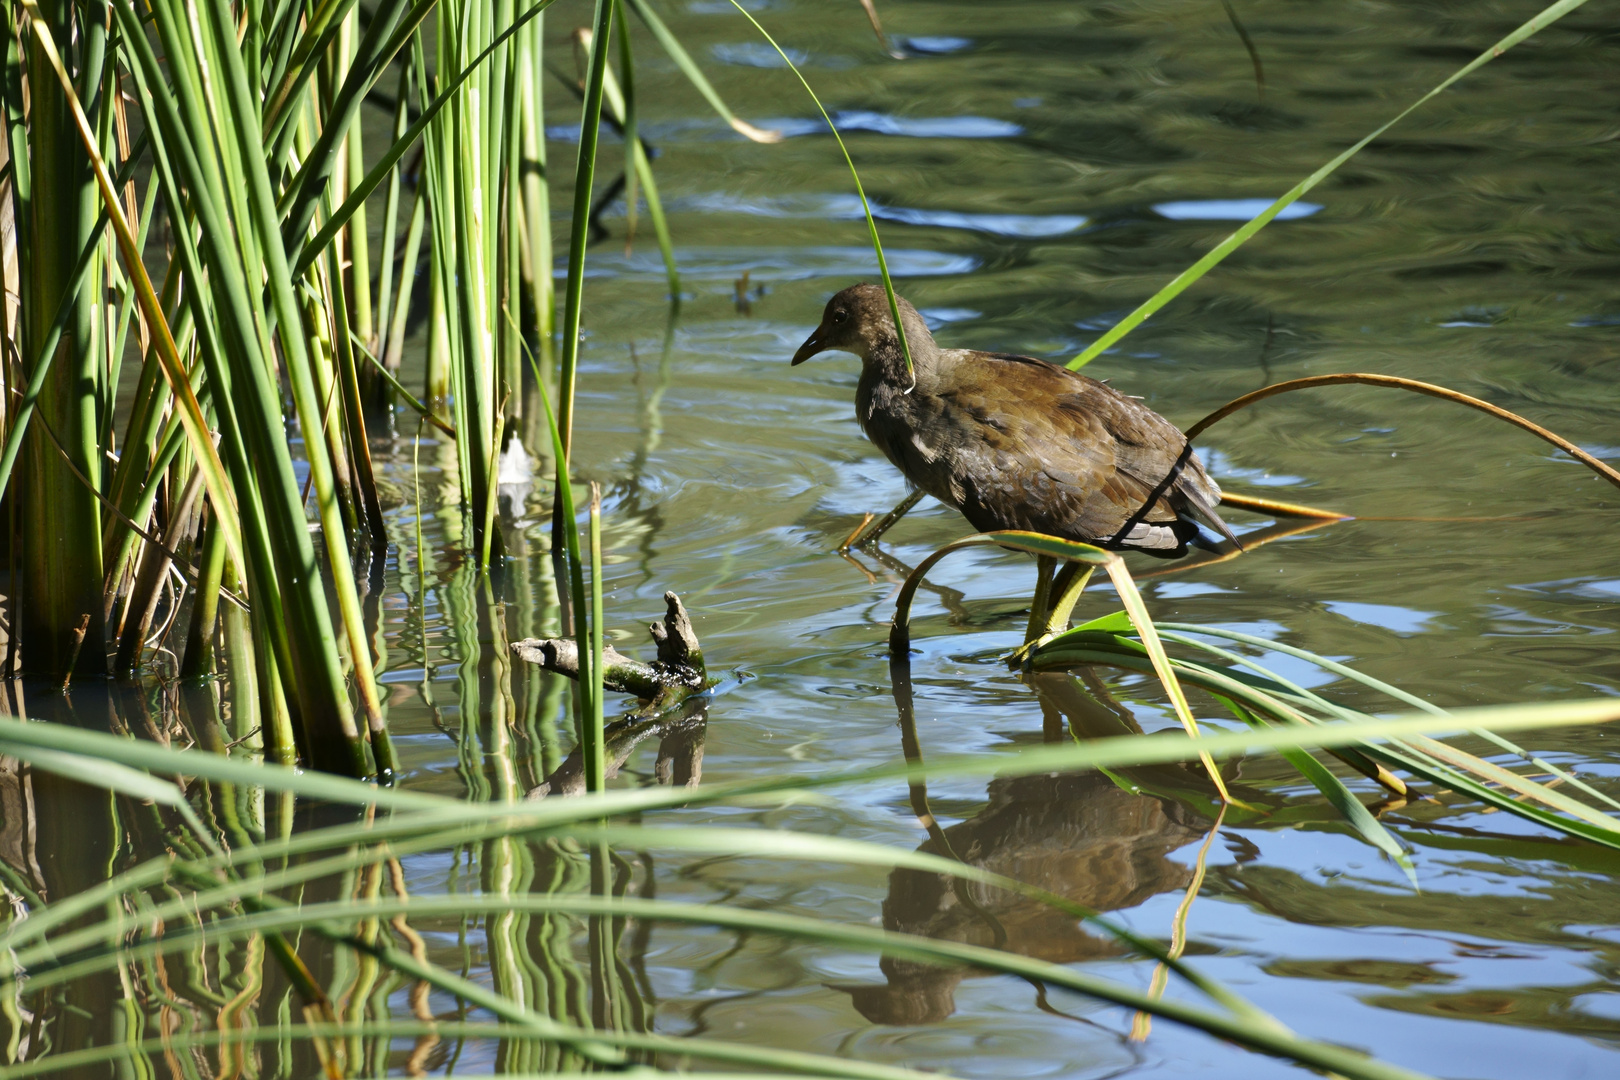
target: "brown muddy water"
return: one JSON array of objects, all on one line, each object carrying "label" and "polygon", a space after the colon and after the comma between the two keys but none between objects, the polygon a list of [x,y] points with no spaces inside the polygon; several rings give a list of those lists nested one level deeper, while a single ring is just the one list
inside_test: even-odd
[{"label": "brown muddy water", "polygon": [[[788,137],[771,147],[736,138],[639,33],[644,133],[653,145],[686,293],[673,320],[646,216],[628,256],[622,206],[588,259],[576,473],[603,485],[609,635],[623,651],[647,651],[644,627],[671,588],[691,607],[719,692],[679,725],[633,731],[617,784],[789,776],[900,759],[885,637],[903,570],[969,529],[959,515],[926,501],[873,552],[834,553],[862,515],[898,501],[904,482],[859,434],[851,407],[858,361],[835,353],[791,370],[786,362],[832,292],[876,273],[847,171],[803,91],[728,2],[681,0],[663,10],[737,112]],[[1265,88],[1219,2],[888,2],[880,10],[904,60],[883,55],[858,5],[754,0],[747,6],[787,45],[842,127],[876,209],[899,289],[931,318],[943,343],[1067,359],[1246,218],[1538,10],[1535,3],[1234,1],[1264,65]],[[1610,4],[1594,3],[1467,79],[1378,142],[1089,370],[1185,426],[1234,396],[1289,377],[1367,370],[1438,382],[1522,413],[1611,461],[1620,460],[1620,52]],[[1571,699],[1620,693],[1620,501],[1615,490],[1529,436],[1454,405],[1385,390],[1339,386],[1270,400],[1211,429],[1199,448],[1225,488],[1356,514],[1228,562],[1142,581],[1154,617],[1242,630],[1342,660],[1443,706]],[[1187,924],[1189,958],[1299,1031],[1443,1077],[1576,1078],[1620,1073],[1620,858],[1458,799],[1386,808],[1382,819],[1411,850],[1419,886],[1348,830],[1313,788],[1277,758],[1251,758],[1226,774],[1265,813],[1220,825]],[[1300,1071],[1160,1021],[1138,1042],[1123,1010],[1003,977],[913,967],[838,950],[694,926],[632,926],[621,952],[652,1028],[943,1070],[968,1078],[1271,1077]],[[553,771],[573,741],[564,701],[504,657],[504,642],[554,630],[548,482],[513,483],[502,510],[514,555],[497,590],[479,581],[463,548],[452,448],[425,434],[401,411],[395,437],[377,440],[394,537],[377,603],[389,718],[410,788],[474,799],[516,798]],[[1208,795],[1185,770],[1120,786],[1097,774],[931,784],[930,804],[957,855],[1107,911],[1142,934],[1167,939],[1214,821]],[[1033,574],[1028,557],[981,549],[943,562],[913,615],[915,712],[922,753],[1008,753],[1121,710],[1148,732],[1176,726],[1155,684],[1115,672],[1020,682],[999,659],[1019,642]],[[765,909],[994,944],[988,928],[934,877],[768,859],[718,859],[623,851],[631,892]],[[434,959],[481,982],[510,978],[585,1018],[582,925],[529,928],[515,957],[473,917],[421,926]],[[60,890],[148,851],[106,822],[105,803],[34,783],[39,833],[0,851],[15,873]],[[909,848],[930,844],[900,780],[784,806],[661,811],[648,823],[784,826]],[[404,859],[412,895],[550,886],[579,867],[542,846],[492,860],[494,845]],[[1009,948],[1145,986],[1153,968],[1041,908],[986,895]],[[513,1042],[398,1039],[369,1051],[364,1074],[473,1074],[538,1067],[546,1058]],[[111,984],[32,1003],[58,1047],[119,1037],[99,1010],[123,995]],[[1526,745],[1620,793],[1620,757],[1602,728],[1535,735]],[[235,989],[226,966],[170,988],[189,1024],[207,1027]],[[553,193],[566,208],[578,112],[552,81]],[[1261,662],[1345,703],[1383,712],[1387,702],[1277,652]],[[314,1056],[266,1044],[248,1058],[248,1075],[310,1075]],[[558,64],[588,9],[565,3],[547,18]],[[1094,585],[1079,614],[1114,611],[1115,595]],[[213,1053],[175,1068],[206,1077],[226,1068]],[[419,474],[427,557],[419,566],[414,535]],[[406,1018],[408,984],[379,991]],[[321,973],[340,983],[353,974],[333,957]],[[1380,792],[1338,769],[1370,806]],[[1240,531],[1270,522],[1234,512]],[[421,380],[420,339],[406,381]]]}]

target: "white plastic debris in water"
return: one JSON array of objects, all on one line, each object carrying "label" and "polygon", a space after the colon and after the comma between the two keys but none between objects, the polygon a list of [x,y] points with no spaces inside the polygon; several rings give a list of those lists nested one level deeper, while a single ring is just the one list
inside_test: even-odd
[{"label": "white plastic debris in water", "polygon": [[518,435],[514,433],[499,458],[496,479],[497,506],[503,517],[514,522],[518,528],[527,524],[525,517],[528,496],[532,487],[534,472],[534,460],[527,452]]},{"label": "white plastic debris in water", "polygon": [[533,478],[533,460],[524,447],[519,436],[513,433],[505,450],[500,456],[496,482],[500,486],[530,484]]}]

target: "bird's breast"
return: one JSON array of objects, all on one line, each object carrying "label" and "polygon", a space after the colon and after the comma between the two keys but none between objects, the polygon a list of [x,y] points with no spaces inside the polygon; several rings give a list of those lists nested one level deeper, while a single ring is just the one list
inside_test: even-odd
[{"label": "bird's breast", "polygon": [[863,380],[856,396],[857,420],[868,440],[918,488],[954,508],[960,508],[964,493],[956,462],[965,439],[971,438],[971,432],[959,430],[946,404],[919,387],[909,394],[880,380]]}]

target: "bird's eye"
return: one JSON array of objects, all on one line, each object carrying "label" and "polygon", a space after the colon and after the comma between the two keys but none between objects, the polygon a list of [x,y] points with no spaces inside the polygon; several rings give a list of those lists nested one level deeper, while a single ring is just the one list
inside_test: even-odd
[{"label": "bird's eye", "polygon": [[840,309],[833,313],[832,321],[835,323],[842,323],[848,318],[847,311]]}]

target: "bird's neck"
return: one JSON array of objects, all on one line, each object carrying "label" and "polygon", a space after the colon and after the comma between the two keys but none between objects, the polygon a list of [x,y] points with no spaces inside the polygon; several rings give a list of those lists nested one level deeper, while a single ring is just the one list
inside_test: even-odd
[{"label": "bird's neck", "polygon": [[931,380],[937,369],[939,349],[925,323],[908,311],[903,314],[911,364],[908,370],[906,350],[896,336],[875,346],[864,359],[865,374],[888,384],[906,388]]}]

